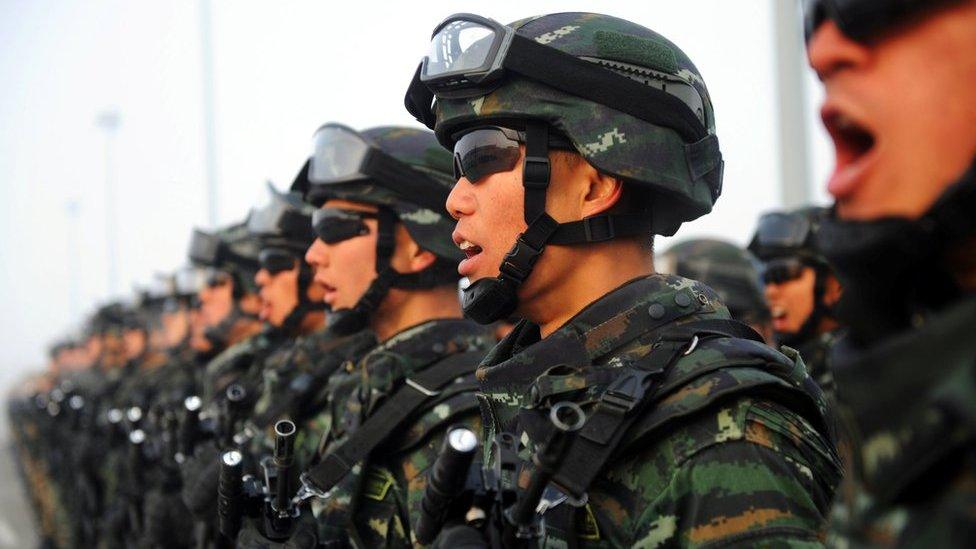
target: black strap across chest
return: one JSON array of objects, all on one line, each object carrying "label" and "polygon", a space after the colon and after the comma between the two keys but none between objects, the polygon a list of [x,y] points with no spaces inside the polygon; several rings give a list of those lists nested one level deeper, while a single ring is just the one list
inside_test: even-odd
[{"label": "black strap across chest", "polygon": [[663,377],[667,368],[681,353],[693,350],[695,338],[713,336],[749,339],[762,342],[761,336],[748,326],[738,321],[725,319],[703,319],[665,328],[659,331],[657,340],[649,354],[625,368],[602,395],[566,454],[554,478],[557,484],[575,498],[582,498],[589,486],[621,446],[623,437],[634,422],[641,417],[640,411],[653,401],[658,381]]},{"label": "black strap across chest", "polygon": [[414,419],[414,414],[426,404],[437,398],[445,387],[458,378],[475,373],[484,351],[470,351],[450,356],[432,365],[414,376],[407,378],[402,386],[341,445],[323,456],[320,462],[302,476],[320,492],[326,492],[338,484],[349,472],[355,464],[363,460],[407,421]]}]

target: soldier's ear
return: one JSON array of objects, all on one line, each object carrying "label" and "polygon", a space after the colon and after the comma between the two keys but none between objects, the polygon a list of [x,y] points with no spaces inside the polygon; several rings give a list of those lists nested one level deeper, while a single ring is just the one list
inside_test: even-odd
[{"label": "soldier's ear", "polygon": [[409,234],[405,227],[401,224],[397,224],[396,235],[397,246],[391,259],[391,263],[394,269],[401,273],[407,274],[419,272],[433,264],[436,260],[436,256],[433,253],[423,249]]},{"label": "soldier's ear", "polygon": [[840,298],[843,291],[838,279],[833,275],[828,275],[826,279],[825,288],[823,299],[825,305],[830,306],[836,305]]},{"label": "soldier's ear", "polygon": [[606,212],[616,205],[620,200],[623,193],[623,182],[617,178],[599,172],[588,163],[584,163],[588,172],[586,179],[588,187],[583,198],[582,217],[587,217]]}]

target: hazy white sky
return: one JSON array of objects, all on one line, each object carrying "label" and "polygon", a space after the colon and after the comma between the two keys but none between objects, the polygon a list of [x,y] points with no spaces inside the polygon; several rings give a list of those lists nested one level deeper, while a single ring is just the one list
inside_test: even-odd
[{"label": "hazy white sky", "polygon": [[[122,289],[183,264],[191,227],[206,224],[200,0],[0,0],[0,354],[4,362],[0,383],[43,361],[44,344],[76,325],[81,315],[109,296],[106,235],[105,140],[94,121],[99,113],[113,109],[122,115],[115,148],[117,220]],[[260,1],[212,0],[220,222],[237,220],[261,198],[266,179],[286,187],[308,152],[311,133],[323,122],[340,121],[357,128],[390,124],[416,124],[402,107],[402,96],[435,24],[451,13],[470,10],[506,22],[529,15],[561,11],[597,11],[630,19],[662,33],[683,48],[702,71],[716,106],[717,128],[726,162],[724,192],[713,214],[682,228],[677,237],[723,236],[745,244],[759,212],[779,206],[771,2],[790,0],[689,0],[480,2],[433,0],[417,2],[294,0]],[[813,181],[821,182],[830,167],[830,150],[813,114],[819,91],[812,85],[809,112]],[[819,183],[814,196],[826,201]]]}]

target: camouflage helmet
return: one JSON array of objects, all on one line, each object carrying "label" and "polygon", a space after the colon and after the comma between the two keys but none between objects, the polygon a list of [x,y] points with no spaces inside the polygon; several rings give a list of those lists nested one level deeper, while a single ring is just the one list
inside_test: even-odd
[{"label": "camouflage helmet", "polygon": [[269,181],[267,187],[269,195],[269,202],[261,207],[252,209],[247,221],[248,231],[258,238],[260,248],[279,248],[289,250],[298,257],[302,256],[315,237],[311,224],[313,208],[302,200],[299,192],[279,192]]},{"label": "camouflage helmet", "polygon": [[713,288],[728,307],[733,317],[751,323],[769,321],[770,313],[764,297],[755,258],[747,251],[731,243],[719,240],[702,238],[687,240],[672,246],[662,254],[657,255],[655,259],[661,271],[700,281]]},{"label": "camouflage helmet", "polygon": [[[341,199],[371,204],[391,209],[414,240],[423,248],[444,259],[460,261],[464,256],[450,239],[455,222],[447,215],[444,205],[454,183],[452,156],[439,145],[432,132],[422,129],[389,126],[372,128],[358,132],[344,125],[332,123],[322,126],[316,134],[316,148],[304,172],[307,179],[306,200],[319,208],[327,199]],[[376,172],[366,168],[380,164],[377,157],[384,157],[388,160]],[[334,139],[343,140],[342,147],[338,152],[330,147]],[[339,158],[337,153],[348,153]]]},{"label": "camouflage helmet", "polygon": [[[439,142],[451,149],[459,133],[468,128],[492,124],[511,126],[528,119],[546,121],[552,129],[564,135],[587,161],[602,172],[649,189],[651,230],[655,234],[672,235],[682,223],[709,213],[721,192],[723,162],[715,131],[714,111],[710,97],[699,71],[683,51],[658,33],[626,20],[594,13],[561,13],[520,20],[509,26],[516,35],[588,63],[579,67],[593,72],[592,81],[612,82],[615,87],[628,89],[614,103],[609,100],[613,93],[596,94],[607,97],[606,103],[591,95],[585,84],[567,84],[560,90],[545,81],[553,74],[528,74],[510,70],[490,85],[480,87],[475,93],[439,92],[431,111],[436,117],[423,117],[424,105],[408,93],[407,104],[412,113],[435,129]],[[635,84],[638,92],[662,100],[649,106],[643,97],[628,96]]]},{"label": "camouflage helmet", "polygon": [[827,267],[827,261],[816,245],[816,237],[820,224],[829,214],[829,209],[822,207],[805,207],[796,210],[767,212],[761,216],[755,233],[749,245],[749,250],[761,261],[766,262],[778,258],[795,257],[813,265]]},{"label": "camouflage helmet", "polygon": [[197,229],[193,232],[188,253],[189,259],[194,266],[227,272],[234,278],[234,286],[236,298],[246,293],[254,293],[257,289],[253,279],[259,268],[258,260],[260,249],[258,238],[247,230],[247,219],[210,232]]}]

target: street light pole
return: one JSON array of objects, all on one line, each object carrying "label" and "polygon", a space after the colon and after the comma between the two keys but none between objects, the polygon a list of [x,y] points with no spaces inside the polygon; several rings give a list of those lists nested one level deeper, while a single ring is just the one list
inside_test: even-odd
[{"label": "street light pole", "polygon": [[776,92],[778,112],[779,175],[782,207],[791,208],[808,205],[811,197],[808,164],[808,142],[805,112],[806,93],[804,68],[806,63],[799,2],[795,0],[770,0],[772,5],[775,59],[776,64],[777,88]]},{"label": "street light pole", "polygon": [[208,224],[214,228],[218,222],[218,206],[217,202],[218,184],[217,148],[215,115],[214,68],[212,36],[212,7],[211,0],[200,0],[201,61],[202,70],[203,108],[205,139],[206,192],[207,216]]},{"label": "street light pole", "polygon": [[78,272],[71,272],[72,269],[78,269],[80,262],[80,251],[78,246],[80,226],[80,204],[78,198],[71,198],[65,202],[64,206],[67,228],[66,242],[67,246],[67,256],[70,267],[68,276],[69,286],[69,312],[72,319],[78,318],[81,313],[80,292],[80,277]]},{"label": "street light pole", "polygon": [[117,111],[111,110],[100,113],[96,118],[96,126],[104,131],[105,139],[104,159],[105,179],[105,196],[106,238],[108,261],[108,287],[110,295],[116,296],[120,293],[119,268],[118,225],[115,186],[116,172],[114,153],[115,138],[121,122],[121,117]]}]

